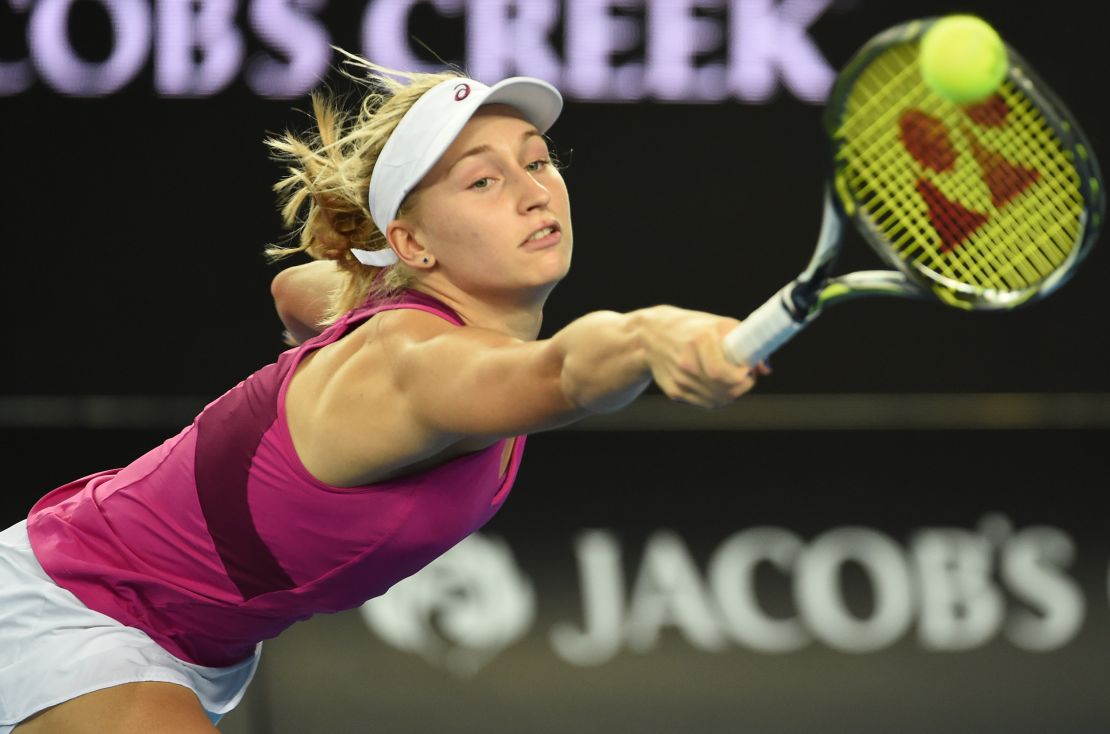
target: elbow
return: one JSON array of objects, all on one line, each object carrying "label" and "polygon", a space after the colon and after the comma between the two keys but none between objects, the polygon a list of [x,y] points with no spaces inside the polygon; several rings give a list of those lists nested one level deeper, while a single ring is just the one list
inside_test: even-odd
[{"label": "elbow", "polygon": [[286,343],[300,343],[317,335],[320,330],[317,325],[327,304],[327,299],[314,292],[312,288],[316,284],[306,277],[309,273],[305,272],[305,265],[287,268],[276,274],[269,285],[276,313],[290,336]]},{"label": "elbow", "polygon": [[593,414],[605,414],[619,411],[626,407],[642,394],[651,383],[651,379],[647,378],[631,381],[619,386],[600,390],[591,385],[565,379],[562,384],[564,395],[569,405],[584,415]]},{"label": "elbow", "polygon": [[272,280],[270,286],[270,292],[279,314],[282,310],[282,305],[288,303],[292,289],[290,282],[293,278],[292,272],[294,268],[286,268],[276,274]]},{"label": "elbow", "polygon": [[[295,316],[295,288],[291,282],[293,278],[290,268],[279,272],[271,281],[270,290],[275,310],[277,315],[290,334],[300,330],[296,328],[300,325],[298,320]],[[299,341],[299,337],[293,337]]]}]

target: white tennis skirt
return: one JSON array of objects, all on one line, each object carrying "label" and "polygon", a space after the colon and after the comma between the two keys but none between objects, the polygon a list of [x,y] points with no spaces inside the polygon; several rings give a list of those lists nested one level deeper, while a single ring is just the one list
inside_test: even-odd
[{"label": "white tennis skirt", "polygon": [[30,548],[25,520],[0,533],[0,734],[10,734],[16,725],[39,711],[93,691],[133,682],[165,682],[177,684],[193,690],[214,724],[240,701],[257,668],[261,650],[261,642],[250,659],[223,669],[189,664],[166,651],[143,632],[90,609],[68,591],[56,585],[43,570]]}]

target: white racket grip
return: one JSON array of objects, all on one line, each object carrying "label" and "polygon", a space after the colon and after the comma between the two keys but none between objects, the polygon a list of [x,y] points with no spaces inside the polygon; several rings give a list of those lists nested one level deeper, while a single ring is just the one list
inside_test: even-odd
[{"label": "white racket grip", "polygon": [[753,367],[765,359],[805,327],[807,322],[797,322],[786,307],[785,303],[794,285],[789,284],[749,315],[743,322],[724,337],[723,348],[727,357],[735,364],[745,364]]}]

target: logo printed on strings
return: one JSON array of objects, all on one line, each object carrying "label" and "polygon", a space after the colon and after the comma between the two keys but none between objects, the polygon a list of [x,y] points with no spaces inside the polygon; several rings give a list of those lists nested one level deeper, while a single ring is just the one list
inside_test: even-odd
[{"label": "logo printed on strings", "polygon": [[[915,107],[903,112],[899,120],[900,138],[904,148],[923,168],[940,173],[952,171],[956,167],[957,153],[951,139],[951,131],[945,122]],[[964,123],[959,126],[959,132],[968,144],[979,168],[981,178],[989,189],[993,206],[999,210],[1022,193],[1041,177],[1038,171],[1012,162],[983,144],[970,125]],[[940,237],[942,254],[952,252],[965,244],[972,234],[991,219],[990,213],[973,210],[949,199],[923,174],[916,180],[916,189],[926,205],[930,222]],[[997,94],[982,103],[964,108],[964,112],[974,125],[981,128],[1000,128],[1005,126],[1010,110],[1006,102]]]}]

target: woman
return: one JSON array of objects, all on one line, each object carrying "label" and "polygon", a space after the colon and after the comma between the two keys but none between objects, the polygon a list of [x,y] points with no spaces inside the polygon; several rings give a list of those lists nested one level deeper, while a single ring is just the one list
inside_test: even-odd
[{"label": "woman", "polygon": [[516,78],[489,87],[453,74],[405,75],[405,84],[366,64],[377,85],[352,121],[317,98],[318,137],[306,142],[289,135],[269,142],[290,164],[290,176],[280,183],[287,223],[301,226],[300,246],[271,252],[306,251],[318,261],[285,270],[273,282],[276,305],[295,347],[212,403],[181,433],[124,468],[87,477],[50,493],[35,505],[26,521],[0,534],[0,732],[205,732],[239,701],[257,665],[261,643],[301,618],[355,607],[422,567],[487,521],[505,501],[521,459],[526,435],[627,405],[654,380],[671,398],[707,407],[720,406],[752,388],[753,371],[726,362],[719,344],[736,320],[662,306],[624,314],[600,312],[581,317],[547,340],[537,340],[545,300],[569,269],[573,238],[567,190],[542,137],[562,109],[558,91],[540,80]]}]

